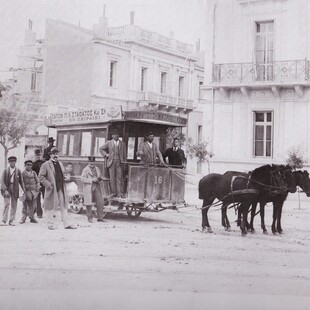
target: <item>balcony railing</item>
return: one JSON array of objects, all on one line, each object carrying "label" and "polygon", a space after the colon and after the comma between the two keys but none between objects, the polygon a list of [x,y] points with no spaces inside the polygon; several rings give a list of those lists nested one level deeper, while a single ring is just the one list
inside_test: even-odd
[{"label": "balcony railing", "polygon": [[113,27],[108,29],[108,35],[110,39],[115,41],[124,43],[132,41],[140,42],[146,44],[162,49],[166,49],[170,51],[174,51],[178,53],[187,54],[194,54],[194,49],[193,45],[181,42],[172,38],[160,35],[160,34],[146,30],[134,25],[125,25],[127,26]]},{"label": "balcony railing", "polygon": [[169,95],[153,92],[140,92],[138,95],[138,100],[141,101],[148,101],[150,105],[151,104],[154,104],[163,105],[175,108],[187,109],[191,109],[191,110],[195,108],[194,104],[194,100],[175,97]]},{"label": "balcony railing", "polygon": [[241,63],[219,64],[213,64],[213,83],[230,84],[246,84],[266,82],[285,83],[296,83],[309,81],[310,73],[309,69],[310,65],[310,61],[306,60],[284,61],[278,61],[267,63]]}]

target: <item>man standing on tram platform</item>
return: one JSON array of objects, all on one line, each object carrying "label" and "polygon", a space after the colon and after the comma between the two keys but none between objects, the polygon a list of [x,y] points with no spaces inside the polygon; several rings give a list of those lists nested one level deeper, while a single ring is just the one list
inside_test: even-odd
[{"label": "man standing on tram platform", "polygon": [[150,131],[147,135],[147,141],[141,144],[137,153],[137,157],[138,156],[142,157],[140,163],[147,164],[155,164],[159,162],[160,164],[164,164],[164,161],[161,153],[158,146],[154,141],[153,143],[154,138],[154,134]]},{"label": "man standing on tram platform", "polygon": [[168,161],[170,165],[180,166],[185,167],[187,163],[187,161],[184,152],[180,147],[180,143],[179,138],[174,138],[173,143],[173,147],[167,149],[163,155],[163,158],[166,163],[166,159],[168,156]]},{"label": "man standing on tram platform", "polygon": [[122,197],[124,194],[123,166],[127,159],[126,148],[125,143],[119,140],[119,133],[116,129],[112,131],[112,139],[106,142],[104,145],[99,148],[100,153],[106,160],[106,164],[109,171],[111,194],[116,197]]}]

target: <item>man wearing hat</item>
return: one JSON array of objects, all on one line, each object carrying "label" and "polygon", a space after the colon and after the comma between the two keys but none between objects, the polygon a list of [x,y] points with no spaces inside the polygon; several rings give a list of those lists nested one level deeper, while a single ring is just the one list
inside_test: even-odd
[{"label": "man wearing hat", "polygon": [[[44,162],[41,158],[41,154],[42,154],[40,149],[36,149],[35,151],[35,155],[33,164],[32,169],[37,175],[38,177],[41,166]],[[36,201],[36,205],[34,213],[37,213],[38,218],[42,218],[43,212],[41,202],[41,192],[43,197],[44,197],[44,188],[42,185],[38,194]]]},{"label": "man wearing hat", "polygon": [[147,164],[155,164],[159,162],[160,164],[164,164],[164,161],[161,153],[158,146],[154,141],[153,143],[154,138],[154,134],[151,132],[149,132],[146,137],[146,141],[144,143],[140,144],[139,149],[136,155],[141,157],[141,159],[140,163]]},{"label": "man wearing hat", "polygon": [[22,176],[25,189],[25,200],[23,203],[22,218],[20,222],[21,224],[25,224],[26,219],[28,215],[31,223],[37,223],[36,219],[34,217],[35,206],[37,197],[40,191],[40,185],[38,177],[36,173],[32,170],[33,162],[30,160],[26,160],[25,163],[25,170],[22,172]]},{"label": "man wearing hat", "polygon": [[125,143],[119,140],[119,132],[116,130],[112,130],[112,139],[99,148],[100,153],[106,160],[107,167],[109,170],[110,181],[111,193],[114,196],[118,197],[122,197],[124,189],[123,170],[123,166],[127,159],[126,147]]},{"label": "man wearing hat", "polygon": [[64,176],[65,171],[62,163],[58,161],[58,151],[56,147],[53,147],[50,152],[50,160],[49,160],[42,164],[39,174],[39,180],[45,188],[45,195],[44,204],[45,212],[47,216],[48,220],[48,228],[52,230],[56,229],[55,221],[58,207],[60,208],[63,224],[65,229],[75,229],[76,227],[70,224],[69,221],[67,212],[68,206],[68,198],[66,193]]},{"label": "man wearing hat", "polygon": [[[9,216],[9,226],[15,226],[14,222],[16,213],[17,205],[17,201],[19,197],[19,184],[24,192],[24,185],[22,175],[20,170],[16,166],[17,157],[13,156],[8,157],[9,167],[5,169],[2,175],[1,180],[1,193],[4,198],[4,209],[2,219],[2,225],[6,225]],[[10,218],[9,215],[9,208],[10,210]],[[11,210],[10,208],[11,205]]]},{"label": "man wearing hat", "polygon": [[48,146],[44,149],[43,156],[44,160],[46,161],[50,159],[50,152],[53,147],[55,147],[54,144],[55,139],[53,137],[49,137],[47,143],[48,141]]},{"label": "man wearing hat", "polygon": [[103,194],[101,188],[100,183],[102,176],[99,168],[95,166],[94,161],[95,163],[95,157],[89,155],[88,160],[88,165],[84,168],[82,172],[81,179],[83,186],[84,203],[86,206],[86,212],[88,220],[91,224],[93,222],[92,209],[92,204],[95,203],[97,210],[98,218],[98,222],[103,222],[103,207],[104,203],[103,198]]}]

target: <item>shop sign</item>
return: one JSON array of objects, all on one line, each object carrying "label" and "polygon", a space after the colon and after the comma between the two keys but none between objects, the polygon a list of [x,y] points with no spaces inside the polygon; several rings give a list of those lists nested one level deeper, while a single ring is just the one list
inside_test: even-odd
[{"label": "shop sign", "polygon": [[153,111],[126,111],[124,116],[125,120],[148,120],[159,121],[163,122],[180,126],[186,126],[187,122],[186,118],[179,117],[179,116],[161,112]]},{"label": "shop sign", "polygon": [[50,126],[54,126],[67,125],[96,123],[105,122],[112,120],[122,119],[122,113],[121,106],[114,106],[112,107],[106,107],[90,109],[77,111],[70,111],[55,113],[51,113],[48,124]]}]

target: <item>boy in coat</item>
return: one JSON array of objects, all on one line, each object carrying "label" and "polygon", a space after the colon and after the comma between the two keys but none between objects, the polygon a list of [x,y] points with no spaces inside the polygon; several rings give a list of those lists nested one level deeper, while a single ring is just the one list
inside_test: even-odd
[{"label": "boy in coat", "polygon": [[119,140],[119,134],[117,130],[112,131],[112,140],[107,141],[104,145],[99,148],[101,155],[106,158],[107,168],[109,169],[110,183],[111,190],[112,196],[121,197],[123,196],[124,187],[123,172],[123,168],[124,164],[127,160],[126,147],[125,143]]},{"label": "boy in coat", "polygon": [[64,184],[65,182],[64,177],[65,171],[62,163],[58,161],[58,151],[56,147],[53,147],[50,152],[50,159],[44,163],[41,167],[39,174],[39,180],[45,188],[45,194],[44,203],[45,213],[48,219],[48,229],[52,230],[56,229],[55,222],[58,207],[60,208],[62,220],[65,229],[76,229],[76,227],[70,224],[69,221],[67,212],[68,206],[68,199],[65,188]]},{"label": "boy in coat", "polygon": [[174,138],[173,142],[173,146],[172,148],[168,148],[163,155],[163,159],[164,159],[166,163],[166,158],[168,157],[169,164],[171,165],[175,165],[185,167],[187,163],[187,161],[184,152],[180,147],[179,138]]},{"label": "boy in coat", "polygon": [[153,143],[154,137],[153,132],[149,132],[146,138],[147,138],[145,143],[141,144],[140,143],[139,149],[136,155],[141,157],[141,159],[140,163],[147,164],[155,164],[159,161],[160,164],[164,164],[164,161],[161,153],[158,146],[154,141]]},{"label": "boy in coat", "polygon": [[20,224],[24,224],[26,220],[27,216],[29,216],[31,224],[32,223],[37,223],[37,222],[34,218],[34,214],[36,206],[37,198],[40,191],[40,184],[36,173],[32,170],[33,162],[30,160],[26,160],[25,163],[25,169],[22,173],[22,176],[25,189],[25,200],[23,203],[22,218],[20,222]]},{"label": "boy in coat", "polygon": [[82,172],[81,179],[83,186],[84,203],[86,206],[86,212],[89,223],[93,223],[92,208],[92,203],[94,202],[96,206],[97,210],[98,218],[98,222],[103,222],[103,207],[104,203],[103,199],[103,195],[100,184],[101,178],[101,173],[99,168],[94,165],[95,157],[91,156],[88,159],[88,165],[84,168]]},{"label": "boy in coat", "polygon": [[1,180],[1,193],[4,198],[4,209],[3,213],[1,226],[4,226],[8,220],[9,210],[10,208],[9,226],[15,226],[14,222],[16,214],[17,205],[17,201],[19,197],[19,184],[24,192],[24,186],[21,171],[16,166],[17,157],[11,155],[8,159],[9,167],[5,169],[2,175]]}]

